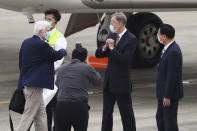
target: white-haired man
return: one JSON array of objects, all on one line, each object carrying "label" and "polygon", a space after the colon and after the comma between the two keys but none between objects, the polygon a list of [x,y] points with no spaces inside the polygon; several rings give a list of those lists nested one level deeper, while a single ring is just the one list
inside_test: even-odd
[{"label": "white-haired man", "polygon": [[56,51],[51,47],[45,41],[47,37],[47,32],[48,32],[50,28],[50,24],[48,22],[44,21],[39,21],[35,23],[34,30],[34,36],[23,41],[20,51],[19,56],[19,63],[20,75],[18,83],[18,90],[23,90],[24,95],[26,100],[24,112],[21,119],[20,123],[17,129],[17,131],[27,131],[27,130],[32,122],[33,120],[34,122],[35,130],[38,131],[48,131],[47,126],[47,120],[45,108],[43,101],[43,95],[42,97],[43,88],[51,89],[51,91],[54,87],[54,61],[56,61],[62,59],[66,54],[66,50],[62,49],[58,51]]}]

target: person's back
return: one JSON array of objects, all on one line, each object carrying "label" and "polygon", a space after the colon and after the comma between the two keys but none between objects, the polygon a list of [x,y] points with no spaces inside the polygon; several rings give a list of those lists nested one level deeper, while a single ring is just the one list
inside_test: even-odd
[{"label": "person's back", "polygon": [[[48,81],[47,77],[45,77],[45,80],[43,76],[46,74],[48,74],[51,79],[54,74],[54,64],[53,66],[54,61],[55,61],[62,58],[62,56],[60,53],[56,53],[49,45],[38,37],[39,36],[34,35],[34,36],[23,41],[20,52],[19,66],[21,75],[23,76],[23,80],[22,83],[19,82],[19,84],[22,84],[17,88],[22,89],[24,85],[27,85],[38,86],[42,88],[46,88],[53,89],[52,84],[53,85],[54,82],[51,80],[52,81]],[[52,86],[47,86],[46,87],[46,83],[48,83],[47,85],[51,85]],[[41,81],[37,81],[41,79],[43,80]]]},{"label": "person's back", "polygon": [[57,102],[55,113],[56,115],[55,119],[56,131],[71,131],[71,126],[75,127],[74,128],[74,131],[87,131],[88,121],[89,115],[88,110],[89,112],[88,99],[88,89],[90,82],[94,85],[100,85],[101,83],[101,77],[92,66],[86,64],[87,56],[87,50],[80,45],[75,47],[77,48],[73,50],[72,55],[72,60],[70,64],[66,64],[61,67],[58,71],[57,80],[56,79],[56,84],[59,89],[58,91]]},{"label": "person's back", "polygon": [[45,51],[41,49],[44,49],[44,46],[47,46],[45,42],[41,40],[40,39],[39,37],[34,35],[34,36],[25,40],[24,41],[22,44],[20,52],[21,62],[21,68],[41,68],[42,65],[47,62],[47,63],[51,63],[52,65],[53,61],[49,62],[51,61],[44,61],[45,58],[46,60],[46,56],[43,56],[46,54],[42,53]]},{"label": "person's back", "polygon": [[85,63],[84,63],[77,59],[73,59],[71,63],[66,65],[66,64],[61,67],[59,71],[60,72],[58,75],[58,81],[57,81],[59,89],[58,100],[71,99],[83,100],[87,101],[88,97],[88,90],[89,84],[90,82],[95,85],[99,85],[101,83],[101,79],[99,74],[97,73],[93,67]]}]

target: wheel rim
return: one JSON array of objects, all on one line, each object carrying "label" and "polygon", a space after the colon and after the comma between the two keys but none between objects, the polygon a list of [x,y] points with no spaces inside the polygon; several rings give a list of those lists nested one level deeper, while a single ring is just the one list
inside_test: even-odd
[{"label": "wheel rim", "polygon": [[160,46],[157,40],[157,30],[158,30],[156,26],[152,24],[147,24],[149,25],[144,26],[140,32],[139,37],[139,46],[138,44],[140,54],[143,58],[147,59],[151,59],[155,57],[157,54],[160,48]]}]

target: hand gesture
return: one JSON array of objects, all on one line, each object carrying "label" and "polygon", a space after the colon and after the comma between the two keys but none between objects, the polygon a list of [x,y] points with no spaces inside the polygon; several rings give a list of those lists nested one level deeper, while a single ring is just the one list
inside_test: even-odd
[{"label": "hand gesture", "polygon": [[170,99],[166,98],[164,98],[163,101],[163,106],[165,107],[169,107],[170,105]]},{"label": "hand gesture", "polygon": [[106,40],[106,43],[108,43],[108,47],[112,50],[114,47],[114,40],[110,38]]}]

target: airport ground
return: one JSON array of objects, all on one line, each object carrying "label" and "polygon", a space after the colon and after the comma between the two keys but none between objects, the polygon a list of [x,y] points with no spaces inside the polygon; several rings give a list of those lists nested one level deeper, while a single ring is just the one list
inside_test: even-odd
[{"label": "airport ground", "polygon": [[[196,12],[161,12],[157,13],[162,19],[166,23],[172,24],[176,30],[176,42],[179,43],[183,53],[184,62],[183,67],[184,91],[184,98],[180,101],[179,106],[178,122],[179,122],[180,131],[197,131],[197,58],[197,17]],[[26,17],[20,13],[6,10],[0,9],[0,78],[0,131],[9,131],[8,103],[14,90],[16,89],[19,72],[18,71],[18,54],[21,43],[24,39],[32,35],[33,25],[28,24]],[[155,117],[157,103],[155,95],[155,83],[157,71],[157,67],[153,68],[145,69],[131,69],[131,77],[134,87],[132,95],[133,104],[137,127],[137,131],[157,131]],[[88,131],[100,131],[102,116],[102,91],[102,87],[90,87],[89,105],[91,106]],[[90,55],[94,55],[96,48],[96,36],[98,25],[95,27],[89,28],[73,35],[67,38],[68,44],[68,60],[76,42],[82,42],[88,49]],[[114,112],[114,131],[123,131],[122,126],[121,119],[117,105],[115,105]],[[63,33],[67,25],[69,14],[67,15],[63,15],[62,19],[58,26],[58,27]],[[20,115],[12,112],[15,127],[18,125],[20,119]],[[43,14],[35,14],[35,20],[41,20],[44,18]],[[104,70],[99,69],[98,71],[104,76]],[[96,94],[92,93],[96,92]]]}]

